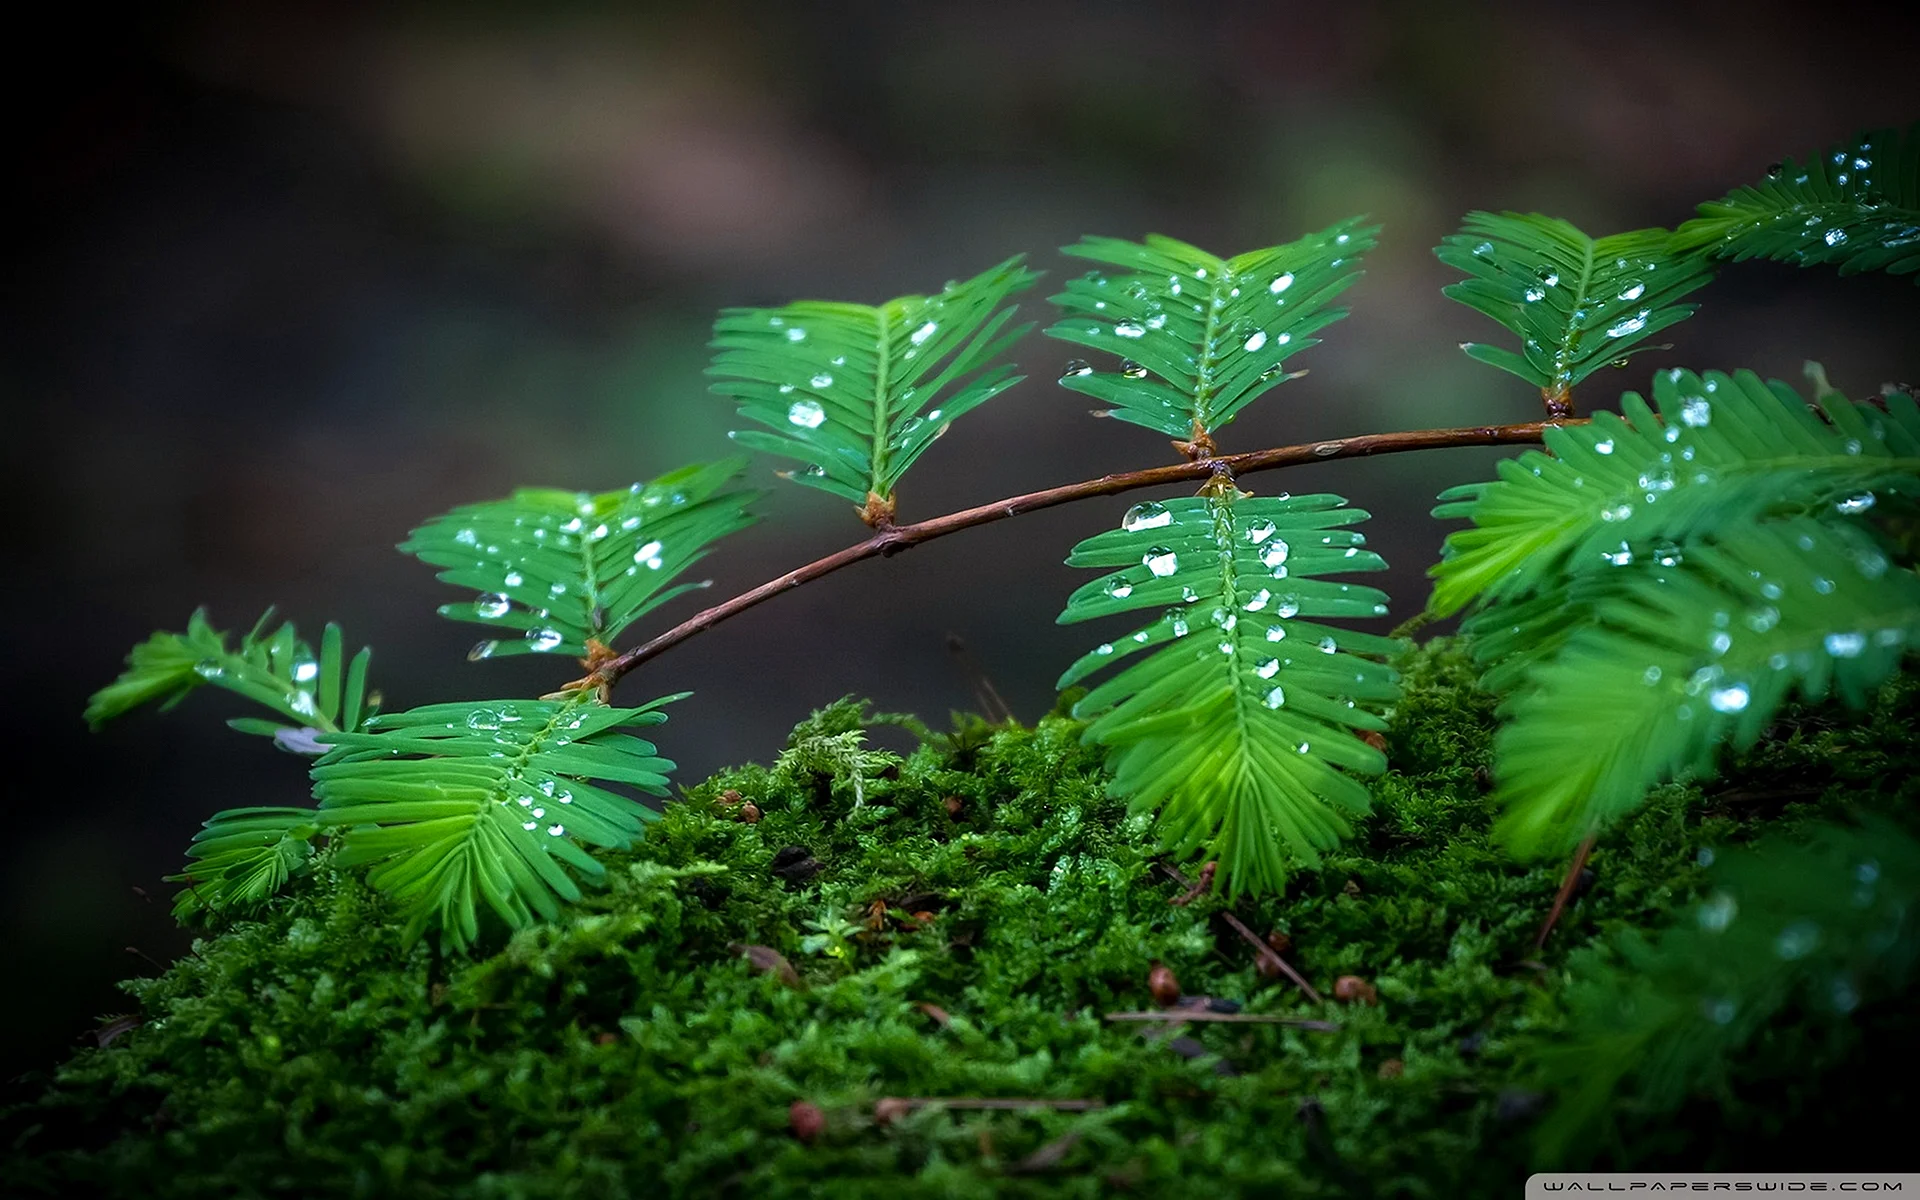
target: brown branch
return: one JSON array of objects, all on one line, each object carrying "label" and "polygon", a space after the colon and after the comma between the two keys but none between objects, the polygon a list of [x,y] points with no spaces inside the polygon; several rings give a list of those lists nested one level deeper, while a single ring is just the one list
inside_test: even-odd
[{"label": "brown branch", "polygon": [[1301,444],[1105,476],[1008,498],[911,524],[878,528],[870,538],[789,572],[705,610],[642,645],[598,664],[574,686],[609,687],[636,667],[684,641],[775,596],[868,558],[889,556],[935,538],[1012,517],[1081,500],[1115,495],[1142,488],[1208,480],[1224,473],[1235,476],[1315,462],[1437,448],[1540,443],[1547,428],[1568,422],[1549,421],[1364,435]]},{"label": "brown branch", "polygon": [[1595,843],[1595,835],[1590,833],[1581,842],[1570,864],[1567,874],[1550,911],[1537,935],[1534,947],[1536,955],[1542,950],[1558,920],[1570,900]]},{"label": "brown branch", "polygon": [[1220,912],[1220,916],[1254,948],[1257,961],[1267,963],[1270,969],[1275,969],[1284,974],[1301,989],[1312,1003],[1321,1003],[1323,998],[1294,968],[1267,943],[1253,934],[1247,926],[1230,912]]},{"label": "brown branch", "polygon": [[1064,1111],[1092,1111],[1106,1108],[1105,1101],[1081,1099],[974,1097],[885,1097],[876,1102],[876,1109],[886,1105],[890,1112],[903,1112],[911,1109],[932,1106],[941,1106],[955,1109],[996,1110],[1049,1109]]}]

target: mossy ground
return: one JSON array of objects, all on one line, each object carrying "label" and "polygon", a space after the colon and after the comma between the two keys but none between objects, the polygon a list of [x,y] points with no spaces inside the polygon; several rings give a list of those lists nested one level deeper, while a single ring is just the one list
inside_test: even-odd
[{"label": "mossy ground", "polygon": [[[1441,642],[1411,658],[1374,811],[1349,842],[1274,898],[1169,903],[1184,890],[1158,864],[1151,824],[1106,796],[1098,758],[1066,718],[927,744],[905,758],[858,748],[861,708],[837,704],[803,724],[775,766],[738,768],[691,789],[630,853],[607,856],[610,883],[560,924],[522,933],[477,962],[401,947],[380,900],[353,878],[322,871],[260,916],[217,932],[159,978],[128,983],[144,1023],[59,1068],[42,1100],[5,1116],[9,1186],[59,1195],[786,1196],[1399,1195],[1445,1197],[1518,1194],[1544,1105],[1525,1047],[1559,1030],[1566,955],[1622,927],[1659,929],[1700,894],[1700,851],[1825,814],[1912,811],[1916,701],[1906,684],[1860,719],[1799,711],[1709,788],[1669,786],[1599,844],[1587,887],[1539,956],[1533,943],[1566,864],[1519,864],[1489,844],[1485,781],[1492,708],[1458,650]],[[1672,1115],[1621,1108],[1610,1161],[1699,1169],[1809,1164],[1886,1108],[1870,1082],[1888,1045],[1913,1045],[1913,1021],[1871,1004],[1841,1030],[1809,1014],[1752,1050],[1725,1094]],[[1194,1023],[1164,1036],[1103,1014],[1154,1009],[1148,975],[1158,962],[1190,993],[1340,1026],[1331,1032],[1264,1024]],[[1288,958],[1327,999],[1315,1005],[1286,978],[1265,978],[1223,913],[1292,938]],[[919,1108],[883,1121],[874,1104],[886,1096],[1097,1100],[1094,1110]],[[1335,1001],[1333,982],[1360,975],[1378,992],[1377,1006]],[[804,1141],[789,1118],[796,1100],[819,1107],[825,1127]],[[743,956],[741,945],[778,950],[798,981]],[[741,821],[727,790],[759,807],[759,823]],[[1818,1127],[1817,1145],[1783,1135]]]}]

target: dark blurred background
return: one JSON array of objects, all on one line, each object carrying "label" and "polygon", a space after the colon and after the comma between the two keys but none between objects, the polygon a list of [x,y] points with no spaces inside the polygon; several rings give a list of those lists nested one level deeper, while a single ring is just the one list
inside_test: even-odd
[{"label": "dark blurred background", "polygon": [[[374,678],[393,708],[456,697],[536,695],[571,676],[559,661],[464,662],[477,631],[432,615],[453,593],[392,547],[423,517],[526,484],[604,490],[729,451],[730,405],[704,391],[706,325],[718,306],[924,292],[1022,250],[1057,281],[1081,269],[1054,252],[1082,234],[1168,233],[1228,254],[1281,241],[1359,211],[1386,226],[1347,320],[1292,364],[1311,368],[1225,431],[1229,451],[1365,431],[1527,419],[1539,406],[1525,384],[1467,361],[1455,343],[1495,331],[1438,293],[1450,276],[1429,251],[1470,207],[1549,210],[1597,233],[1684,220],[1694,203],[1864,128],[1914,120],[1914,22],[1844,5],[1472,5],[1023,3],[750,6],[197,4],[56,13],[57,27],[13,38],[8,148],[12,160],[0,390],[5,406],[4,689],[13,744],[0,937],[16,975],[0,1023],[0,1076],[48,1066],[128,1001],[111,984],[184,951],[163,883],[201,819],[220,807],[302,801],[305,763],[222,727],[240,704],[216,693],[88,735],[79,713],[133,643],[205,603],[220,626],[245,628],[270,603],[314,632],[328,618],[376,649]],[[808,710],[849,692],[941,724],[975,695],[946,645],[957,634],[1022,719],[1048,710],[1055,676],[1096,634],[1052,625],[1078,574],[1060,564],[1072,541],[1115,523],[1127,500],[1075,506],[973,531],[789,594],[665,656],[623,685],[626,700],[692,687],[661,739],[688,784],[727,763],[769,759]],[[1754,368],[1795,382],[1810,357],[1855,395],[1915,376],[1920,290],[1907,281],[1753,264],[1728,269],[1660,353],[1585,388],[1589,406],[1669,365]],[[1033,335],[1015,351],[1031,379],[956,426],[905,481],[903,520],[1169,457],[1162,438],[1087,414],[1087,401],[1052,384],[1071,348]],[[1492,450],[1311,466],[1254,486],[1345,493],[1372,511],[1398,620],[1417,611],[1444,530],[1426,514],[1441,487],[1489,475]],[[702,565],[718,599],[856,539],[863,531],[843,502],[774,481],[764,521]],[[684,600],[642,634],[694,611]]]}]

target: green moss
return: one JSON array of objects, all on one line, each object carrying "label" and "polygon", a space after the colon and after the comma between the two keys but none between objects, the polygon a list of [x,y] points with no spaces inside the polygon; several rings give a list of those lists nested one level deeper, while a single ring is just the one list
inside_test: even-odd
[{"label": "green moss", "polygon": [[[1342,850],[1294,876],[1285,894],[1232,906],[1251,930],[1291,936],[1290,960],[1328,999],[1314,1005],[1284,978],[1263,979],[1216,895],[1175,907],[1181,888],[1157,863],[1150,824],[1114,800],[1072,720],[932,740],[906,758],[865,749],[861,706],[842,701],[804,722],[774,766],[735,768],[689,790],[631,853],[608,856],[611,884],[559,924],[522,933],[477,962],[402,949],[378,898],[352,877],[323,869],[257,919],[225,927],[159,978],[129,983],[145,1024],[59,1068],[39,1102],[6,1114],[7,1177],[22,1189],[138,1195],[618,1196],[635,1194],[951,1196],[1237,1194],[1507,1195],[1526,1174],[1539,1098],[1525,1049],[1562,1028],[1566,957],[1621,929],[1659,929],[1704,886],[1699,851],[1839,813],[1912,810],[1917,698],[1905,683],[1864,719],[1800,710],[1710,788],[1668,786],[1594,851],[1594,880],[1536,959],[1534,940],[1566,865],[1517,863],[1489,844],[1484,780],[1493,700],[1474,689],[1466,657],[1442,641],[1411,657],[1373,813]],[[1751,1162],[1756,1138],[1798,1113],[1840,1130],[1869,1103],[1856,1086],[1870,1048],[1912,1042],[1912,1024],[1870,1004],[1848,1034],[1800,1013],[1730,1076],[1727,1097],[1670,1115],[1627,1111],[1613,1160],[1709,1167]],[[1147,977],[1161,962],[1189,993],[1237,1001],[1249,1011],[1339,1022],[1334,1033],[1263,1024],[1190,1024],[1176,1042],[1102,1014],[1154,1008]],[[1098,1111],[921,1109],[882,1124],[873,1103],[886,1096],[1097,1099]],[[1339,1004],[1331,985],[1351,973],[1378,989],[1378,1006]],[[800,987],[749,961],[740,946],[770,946],[792,964]],[[826,1127],[805,1142],[789,1126],[793,1101],[820,1106]],[[1783,1064],[1818,1060],[1826,1073],[1781,1079]],[[739,820],[729,790],[760,809],[758,824]]]}]

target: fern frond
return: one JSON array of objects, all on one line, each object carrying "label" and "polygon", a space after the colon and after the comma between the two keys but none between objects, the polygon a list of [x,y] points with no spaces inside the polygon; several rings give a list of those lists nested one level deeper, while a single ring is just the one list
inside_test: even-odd
[{"label": "fern frond", "polygon": [[123,675],[91,697],[84,717],[93,728],[144,704],[158,702],[162,712],[172,708],[205,683],[221,687],[252,700],[291,723],[240,717],[228,723],[242,732],[271,736],[290,749],[305,749],[303,731],[334,732],[358,728],[378,707],[378,696],[367,693],[366,673],[372,652],[365,647],[347,662],[338,625],[326,625],[318,657],[289,621],[268,633],[275,611],[270,607],[233,650],[227,647],[227,635],[211,627],[204,609],[194,611],[184,632],[158,632],[130,652]]},{"label": "fern frond", "polygon": [[1060,384],[1112,406],[1109,416],[1181,439],[1198,439],[1226,425],[1254,400],[1292,376],[1281,373],[1287,357],[1318,342],[1310,335],[1347,314],[1328,303],[1358,279],[1361,256],[1373,246],[1377,227],[1363,226],[1356,217],[1288,244],[1223,259],[1183,242],[1153,234],[1140,244],[1112,238],[1087,238],[1062,252],[1119,268],[1122,273],[1094,272],[1070,282],[1051,301],[1072,315],[1045,330],[1048,336],[1125,358],[1119,372],[1097,372],[1085,364],[1072,364]]},{"label": "fern frond", "polygon": [[899,478],[952,422],[1020,381],[1010,365],[987,366],[1032,326],[1009,327],[1016,308],[1002,303],[1039,279],[1017,256],[932,296],[903,296],[877,306],[804,300],[778,308],[735,308],[720,313],[711,345],[719,351],[706,373],[719,379],[711,390],[739,400],[739,414],[774,431],[735,431],[729,435],[744,446],[800,461],[806,468],[786,477],[864,506],[869,495],[890,501]]},{"label": "fern frond", "polygon": [[1685,773],[1710,774],[1722,745],[1751,745],[1793,691],[1813,701],[1834,692],[1856,708],[1898,668],[1907,646],[1920,637],[1920,577],[1890,563],[1873,539],[1859,529],[1802,518],[1724,531],[1714,544],[1689,547],[1684,562],[1631,569],[1593,604],[1591,622],[1574,630],[1557,654],[1528,671],[1523,689],[1503,706],[1506,722],[1495,739],[1496,801],[1506,807],[1496,832],[1521,854],[1559,851],[1638,805],[1650,787]]},{"label": "fern frond", "polygon": [[1654,374],[1655,411],[1633,392],[1623,395],[1620,414],[1599,412],[1588,425],[1548,428],[1545,452],[1531,451],[1499,464],[1500,481],[1450,489],[1434,516],[1472,518],[1475,526],[1448,535],[1441,562],[1428,572],[1436,581],[1429,610],[1448,616],[1475,600],[1505,602],[1535,593],[1567,575],[1610,570],[1637,557],[1673,555],[1681,542],[1767,516],[1817,511],[1845,517],[1866,513],[1884,495],[1920,495],[1920,404],[1898,392],[1873,405],[1828,393],[1815,408],[1780,382],[1764,383],[1752,372],[1694,374],[1677,369]]},{"label": "fern frond", "polygon": [[672,763],[656,756],[654,745],[621,730],[661,724],[669,697],[635,708],[608,708],[583,691],[564,700],[468,702],[433,705],[376,718],[365,733],[332,736],[333,748],[312,767],[319,826],[342,837],[336,865],[373,864],[368,881],[406,907],[410,942],[437,925],[450,946],[465,947],[477,939],[482,904],[515,930],[557,915],[560,902],[580,898],[575,876],[597,881],[605,871],[582,847],[624,848],[654,814],[651,809],[599,785],[610,781],[662,796]]},{"label": "fern frond", "polygon": [[1140,656],[1091,690],[1072,710],[1090,722],[1084,738],[1107,747],[1114,795],[1129,797],[1138,812],[1159,807],[1167,844],[1184,856],[1203,849],[1220,862],[1232,892],[1275,890],[1285,881],[1287,852],[1310,864],[1348,832],[1347,816],[1368,811],[1368,789],[1351,775],[1381,772],[1385,757],[1351,732],[1386,728],[1377,711],[1397,695],[1395,672],[1370,658],[1396,652],[1396,641],[1318,622],[1317,618],[1370,617],[1386,613],[1384,592],[1317,578],[1336,572],[1382,570],[1386,565],[1349,526],[1367,518],[1335,495],[1254,497],[1226,485],[1196,497],[1134,505],[1120,527],[1076,545],[1068,565],[1119,569],[1076,590],[1059,619],[1063,625],[1142,609],[1160,610],[1157,618],[1128,637],[1098,647],[1071,666],[1057,684],[1062,690],[1104,668]]},{"label": "fern frond", "polygon": [[548,489],[521,489],[507,499],[459,507],[422,525],[398,548],[441,570],[438,579],[480,592],[476,600],[442,606],[441,615],[510,632],[511,636],[479,643],[470,657],[479,659],[529,653],[587,655],[589,639],[606,644],[647,612],[705,583],[667,585],[706,554],[712,543],[751,524],[755,518],[745,510],[759,493],[723,490],[745,469],[745,457],[691,465],[627,489],[591,494]]},{"label": "fern frond", "polygon": [[320,831],[314,810],[294,807],[253,807],[221,811],[207,821],[189,846],[189,867],[181,874],[167,877],[167,881],[186,883],[174,903],[174,916],[183,922],[203,913],[254,908],[279,891],[291,877],[305,869],[313,854],[311,843]]},{"label": "fern frond", "polygon": [[1520,352],[1479,342],[1462,344],[1466,354],[1535,384],[1548,397],[1564,400],[1574,387],[1603,366],[1619,362],[1654,334],[1692,314],[1698,306],[1677,301],[1710,280],[1713,269],[1709,261],[1675,252],[1666,229],[1645,229],[1594,239],[1566,221],[1537,214],[1471,212],[1464,220],[1462,232],[1448,236],[1434,252],[1441,261],[1466,273],[1470,278],[1442,289],[1445,295],[1483,313],[1520,337]]},{"label": "fern frond", "polygon": [[1785,844],[1777,837],[1727,853],[1714,870],[1715,889],[1682,920],[1650,941],[1636,933],[1615,940],[1617,966],[1590,952],[1575,963],[1574,980],[1566,992],[1570,1030],[1564,1039],[1537,1047],[1529,1056],[1533,1067],[1563,1095],[1539,1131],[1538,1147],[1545,1162],[1557,1164],[1600,1142],[1610,1113],[1627,1107],[1654,1116],[1717,1087],[1736,1056],[1791,1002],[1844,1023],[1859,1003],[1901,995],[1920,965],[1920,841],[1884,818],[1868,818],[1858,829],[1828,824],[1807,845]]},{"label": "fern frond", "polygon": [[1895,274],[1920,272],[1920,123],[1901,131],[1879,130],[1801,162],[1779,163],[1758,185],[1738,188],[1721,200],[1699,205],[1700,214],[1675,231],[1676,247],[1736,261],[1759,257],[1801,265],[1836,265],[1841,275],[1879,269]]}]

